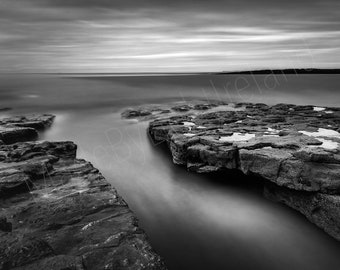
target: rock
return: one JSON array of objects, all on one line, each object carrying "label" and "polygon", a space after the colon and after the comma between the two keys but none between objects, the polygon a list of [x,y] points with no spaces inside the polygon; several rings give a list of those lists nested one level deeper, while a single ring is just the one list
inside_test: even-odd
[{"label": "rock", "polygon": [[[40,239],[46,242],[54,254],[61,254],[69,257],[61,265],[76,264],[79,257],[84,269],[103,269],[108,265],[114,268],[119,266],[123,269],[144,269],[143,265],[148,269],[165,269],[159,255],[156,255],[148,243],[145,234],[138,226],[136,219],[124,201],[91,164],[83,160],[60,159],[53,164],[53,169],[49,176],[42,179],[37,179],[31,189],[30,196],[15,203],[10,198],[4,201],[11,206],[5,209],[6,215],[12,217],[13,232],[28,232],[24,235],[32,236],[39,235]],[[36,259],[33,264],[28,265],[28,269],[43,265],[51,267],[58,267],[57,258],[42,259],[42,257]],[[16,266],[24,265],[15,263]]]},{"label": "rock", "polygon": [[143,230],[139,227],[136,218],[126,203],[93,165],[85,160],[76,158],[76,145],[71,142],[49,142],[35,141],[0,145],[0,202],[2,210],[2,218],[0,218],[0,269],[101,269],[165,269],[163,261],[152,249]]},{"label": "rock", "polygon": [[0,126],[0,139],[3,143],[8,144],[25,141],[32,140],[34,140],[38,138],[38,134],[36,130],[37,129],[31,128],[11,127],[7,126]]},{"label": "rock", "polygon": [[144,116],[150,115],[151,113],[150,111],[144,110],[140,109],[142,110],[128,110],[126,111],[121,115],[125,118],[134,118]]},{"label": "rock", "polygon": [[[185,115],[171,117],[153,121],[149,126],[149,133],[155,142],[166,141],[170,148],[175,164],[190,165],[190,170],[200,170],[198,164],[202,167],[209,166],[212,171],[238,168],[246,174],[258,175],[279,185],[298,190],[315,191],[330,193],[340,193],[340,169],[339,162],[332,156],[339,156],[340,150],[339,144],[340,136],[324,137],[321,133],[320,137],[308,136],[302,133],[307,130],[324,129],[324,124],[318,123],[312,115],[308,118],[300,116],[301,112],[311,113],[313,106],[299,106],[296,111],[296,106],[280,104],[272,107],[261,104],[246,104],[246,111],[221,111],[198,114],[191,122],[190,128],[180,125],[187,120]],[[334,149],[329,148],[326,143],[324,148],[324,140],[329,140],[331,145],[335,145]],[[340,118],[339,114],[331,122],[335,126]],[[203,126],[210,128],[202,129],[197,129],[197,126]],[[307,151],[312,158],[307,161]],[[323,155],[317,154],[323,151]],[[326,163],[321,161],[326,159]]]},{"label": "rock", "polygon": [[53,254],[53,251],[46,241],[38,237],[31,236],[27,236],[24,234],[14,232],[0,235],[0,261],[2,264],[2,269],[10,269],[28,264],[29,263],[42,259]]},{"label": "rock", "polygon": [[20,116],[16,116],[8,118],[1,119],[0,121],[0,125],[3,126],[7,126],[14,127],[12,126],[19,127],[28,127],[33,128],[37,130],[42,130],[47,128],[51,126],[55,117],[54,115],[48,114],[41,114],[43,115],[38,115]]},{"label": "rock", "polygon": [[18,167],[16,165],[10,164],[1,164],[0,173],[0,198],[3,197],[11,196],[24,191],[28,191],[32,185],[31,178]]},{"label": "rock", "polygon": [[2,197],[15,195],[21,192],[25,192],[29,191],[36,180],[47,176],[53,169],[53,164],[59,160],[59,158],[67,159],[71,158],[75,158],[76,150],[76,146],[71,142],[59,142],[55,143],[45,142],[33,142],[29,143],[25,142],[26,143],[18,143],[11,145],[0,146],[0,150],[2,154],[0,165],[0,195]]},{"label": "rock", "polygon": [[258,175],[274,182],[277,181],[281,168],[281,164],[287,159],[291,158],[291,154],[285,150],[268,147],[269,148],[261,148],[252,150],[242,149],[239,150],[239,159],[240,168],[244,174],[251,174]]},{"label": "rock", "polygon": [[186,112],[191,110],[192,108],[193,110],[193,107],[189,105],[185,104],[183,105],[178,105],[171,108],[173,111],[182,112]]},{"label": "rock", "polygon": [[24,266],[15,268],[17,270],[31,270],[42,269],[57,270],[61,270],[65,269],[70,270],[85,270],[84,265],[83,267],[82,259],[81,257],[64,255],[55,255],[57,256],[52,256],[46,258]]},{"label": "rock", "polygon": [[[125,110],[121,113],[122,118],[129,119],[149,120],[169,116],[169,117],[173,116],[177,116],[181,114],[190,112],[190,114],[195,115],[201,112],[198,111],[206,111],[208,112],[213,110],[217,107],[222,106],[220,107],[227,105],[227,103],[216,100],[206,101],[199,100],[195,100],[189,103],[187,102],[178,102],[167,104],[158,105],[152,104],[134,108],[130,108]],[[232,103],[228,109],[238,110]]]},{"label": "rock", "polygon": [[5,144],[12,144],[18,142],[22,142],[26,141],[35,140],[38,138],[38,133],[37,131],[45,129],[51,125],[54,119],[55,115],[46,114],[41,115],[19,116],[9,118],[5,118],[0,120],[0,141]]},{"label": "rock", "polygon": [[34,142],[26,142],[0,146],[0,153],[2,152],[4,157],[3,158],[3,162],[17,162],[24,161],[32,159],[36,157],[54,156],[58,158],[69,159],[74,159],[76,156],[77,146],[72,142],[65,141],[63,142],[57,142],[38,141]]},{"label": "rock", "polygon": [[[289,206],[297,209],[307,216],[313,222],[324,229],[335,238],[340,239],[339,225],[340,221],[340,210],[338,200],[340,193],[340,135],[339,131],[340,111],[336,108],[325,108],[321,110],[314,106],[298,106],[290,104],[279,104],[272,106],[261,104],[241,103],[234,106],[227,106],[214,103],[203,103],[195,108],[207,109],[207,112],[186,113],[173,113],[168,117],[157,118],[149,124],[148,132],[152,140],[156,143],[166,142],[172,155],[174,163],[187,167],[188,170],[200,173],[208,173],[222,171],[228,169],[237,169],[248,175],[258,176],[268,183],[272,183],[278,188],[289,191],[286,198],[281,200]],[[322,205],[323,210],[315,216],[316,210],[307,210],[311,199],[318,205]],[[185,108],[195,107],[192,102],[180,105]],[[214,106],[214,110],[208,110]]]},{"label": "rock", "polygon": [[135,108],[126,110],[121,114],[123,118],[128,119],[132,119],[137,118],[141,119],[146,120],[154,119],[162,115],[171,113],[171,109],[166,106],[158,105],[150,105],[146,107]]},{"label": "rock", "polygon": [[207,110],[217,106],[216,104],[212,103],[205,103],[203,104],[198,104],[194,105],[194,109],[197,110]]}]

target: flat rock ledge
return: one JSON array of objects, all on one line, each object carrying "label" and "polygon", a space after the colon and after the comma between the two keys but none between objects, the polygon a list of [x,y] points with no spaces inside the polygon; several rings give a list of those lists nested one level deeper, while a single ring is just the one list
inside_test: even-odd
[{"label": "flat rock ledge", "polygon": [[301,106],[289,104],[278,104],[274,106],[247,103],[229,104],[221,102],[201,102],[187,103],[183,102],[175,106],[171,105],[148,106],[128,110],[121,115],[126,118],[153,119],[149,125],[148,132],[153,142],[158,143],[166,142],[169,147],[175,164],[183,165],[190,171],[201,173],[206,173],[234,169],[241,170],[244,174],[258,176],[270,183],[265,191],[266,197],[279,201],[299,211],[314,223],[339,241],[340,238],[340,109],[314,106]]},{"label": "flat rock ledge", "polygon": [[117,192],[89,162],[76,158],[77,146],[72,142],[25,141],[38,137],[38,131],[51,125],[54,117],[50,115],[41,115],[26,117],[17,117],[0,120],[0,137],[2,141],[0,149],[0,269],[52,269],[56,270],[69,269],[166,269],[161,259],[152,249],[143,230],[139,228],[136,218],[126,203]]}]

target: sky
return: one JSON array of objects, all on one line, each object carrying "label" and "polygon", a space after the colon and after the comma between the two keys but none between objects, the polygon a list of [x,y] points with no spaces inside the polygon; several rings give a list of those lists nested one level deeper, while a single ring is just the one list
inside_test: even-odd
[{"label": "sky", "polygon": [[283,1],[269,0],[174,0],[170,1],[158,0],[0,0],[0,72],[151,72],[204,72],[286,68],[340,68],[340,0],[287,0]]}]

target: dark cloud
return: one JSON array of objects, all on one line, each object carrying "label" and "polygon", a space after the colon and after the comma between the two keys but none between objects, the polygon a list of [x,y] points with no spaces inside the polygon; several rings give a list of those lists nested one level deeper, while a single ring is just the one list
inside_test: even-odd
[{"label": "dark cloud", "polygon": [[340,4],[336,1],[304,1],[245,0],[233,1],[211,0],[188,0],[176,1],[154,0],[145,1],[134,0],[0,0],[0,71],[60,71],[115,71],[195,71],[229,69],[244,69],[260,67],[289,66],[293,65],[306,66],[334,67],[340,62]]}]

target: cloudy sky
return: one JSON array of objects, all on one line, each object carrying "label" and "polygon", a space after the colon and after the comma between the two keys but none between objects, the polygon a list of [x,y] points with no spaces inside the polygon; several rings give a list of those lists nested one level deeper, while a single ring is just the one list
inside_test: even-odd
[{"label": "cloudy sky", "polygon": [[185,72],[258,69],[263,68],[291,68],[295,67],[340,68],[340,0],[287,0],[283,1],[269,0],[167,0],[0,0],[0,72]]}]

